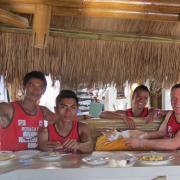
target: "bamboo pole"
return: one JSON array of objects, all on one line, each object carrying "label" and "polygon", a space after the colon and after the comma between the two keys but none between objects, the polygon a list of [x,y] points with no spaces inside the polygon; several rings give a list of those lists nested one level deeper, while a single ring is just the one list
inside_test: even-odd
[{"label": "bamboo pole", "polygon": [[45,2],[45,0],[0,0],[1,3],[9,3],[7,4],[14,3],[22,3],[27,4],[25,3],[30,4],[37,4],[41,3],[41,4]]},{"label": "bamboo pole", "polygon": [[98,8],[107,9],[126,10],[130,11],[149,12],[169,13],[180,13],[180,2],[174,1],[168,1],[168,4],[166,0],[157,1],[151,0],[144,1],[138,0],[133,0],[129,1],[125,0],[118,0],[120,1],[114,0],[85,0],[87,1],[79,0],[53,0],[55,1],[49,0],[1,0],[0,2],[4,4],[12,6],[17,6],[13,4],[33,4],[31,5],[38,4],[43,4],[51,6],[56,6],[70,8],[70,7],[79,8],[95,8],[100,9]]},{"label": "bamboo pole", "polygon": [[110,17],[114,18],[133,19],[137,19],[148,20],[167,21],[179,21],[179,14],[171,14],[159,13],[141,12],[124,11],[120,10],[105,9],[85,8],[87,9],[79,8],[68,8],[54,7],[53,10],[53,15],[64,16],[82,16],[101,17]]},{"label": "bamboo pole", "polygon": [[28,19],[12,13],[8,11],[1,9],[0,10],[0,22],[4,23],[8,25],[10,25],[21,28],[27,28],[29,25]]},{"label": "bamboo pole", "polygon": [[[138,42],[145,42],[164,43],[171,43],[178,44],[180,43],[180,39],[177,37],[159,36],[134,34],[130,33],[122,33],[106,32],[100,31],[102,32],[94,32],[88,31],[76,30],[58,29],[50,28],[49,33],[52,36],[58,36],[70,38],[86,39],[97,40],[106,40],[125,41]],[[33,34],[32,29],[24,29],[8,27],[4,26],[0,26],[0,32],[9,32],[14,33],[29,34]]]},{"label": "bamboo pole", "polygon": [[57,1],[45,2],[50,5],[63,7],[90,8],[95,8],[100,9],[98,8],[109,9],[113,9],[124,10],[145,12],[152,12],[171,13],[180,13],[180,3],[174,2],[175,3],[169,2],[168,3],[166,2],[144,1],[145,2],[140,1],[136,1],[118,0],[120,1],[114,0],[103,0],[105,1],[99,0],[87,0],[82,2],[82,0],[81,1],[67,0],[60,0],[62,1]]},{"label": "bamboo pole", "polygon": [[9,11],[20,13],[27,14],[33,14],[35,11],[35,6],[34,4],[30,4],[16,3],[13,3],[9,4],[3,4],[2,3],[1,8],[5,9]]},{"label": "bamboo pole", "polygon": [[36,5],[36,7],[33,20],[33,43],[34,47],[38,48],[42,48],[46,47],[47,43],[48,35],[49,37],[49,32],[51,16],[51,6],[44,5],[40,4],[41,5]]}]

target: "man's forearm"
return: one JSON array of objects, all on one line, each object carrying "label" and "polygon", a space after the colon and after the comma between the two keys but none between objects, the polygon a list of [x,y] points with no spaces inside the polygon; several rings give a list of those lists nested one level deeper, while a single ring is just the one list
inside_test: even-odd
[{"label": "man's forearm", "polygon": [[91,153],[93,151],[94,145],[93,147],[93,142],[87,141],[89,142],[81,143],[79,145],[79,149],[78,150],[83,153]]},{"label": "man's forearm", "polygon": [[124,115],[119,113],[107,111],[108,112],[102,112],[100,116],[100,118],[113,119],[123,119]]},{"label": "man's forearm", "polygon": [[160,150],[176,150],[178,147],[177,143],[175,143],[173,139],[167,139],[153,140],[143,139],[142,142],[143,147],[147,148],[145,149]]},{"label": "man's forearm", "polygon": [[151,132],[145,132],[142,136],[142,138],[147,139],[154,139],[163,138],[165,134],[163,133],[165,132],[157,131],[153,131]]}]

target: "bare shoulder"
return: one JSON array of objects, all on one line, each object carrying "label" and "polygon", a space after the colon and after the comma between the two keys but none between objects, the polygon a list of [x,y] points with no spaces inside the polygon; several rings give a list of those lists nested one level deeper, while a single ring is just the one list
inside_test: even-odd
[{"label": "bare shoulder", "polygon": [[13,107],[11,103],[2,102],[1,104],[0,102],[0,114],[4,113],[2,114],[8,114],[10,116],[14,115],[13,114]]},{"label": "bare shoulder", "polygon": [[89,127],[87,123],[83,122],[78,122],[78,125],[80,129],[87,129],[88,128],[89,130]]},{"label": "bare shoulder", "polygon": [[41,110],[44,112],[51,112],[47,107],[40,105]]},{"label": "bare shoulder", "polygon": [[0,105],[0,109],[13,109],[12,104],[11,103],[1,102]]},{"label": "bare shoulder", "polygon": [[53,122],[57,119],[56,114],[50,110],[46,107],[44,106],[40,106],[40,107],[45,119],[52,123]]},{"label": "bare shoulder", "polygon": [[90,133],[90,128],[87,123],[82,122],[78,122],[78,127],[80,135],[82,133],[87,133],[85,134]]}]

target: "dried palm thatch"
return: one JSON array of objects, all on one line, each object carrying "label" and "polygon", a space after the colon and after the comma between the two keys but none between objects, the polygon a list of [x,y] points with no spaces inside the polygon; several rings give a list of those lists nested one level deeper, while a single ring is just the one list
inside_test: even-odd
[{"label": "dried palm thatch", "polygon": [[[16,82],[18,87],[23,76],[28,72],[32,70],[38,70],[52,75],[53,79],[61,80],[61,83],[71,88],[75,88],[83,84],[90,87],[99,84],[104,85],[112,83],[119,87],[127,80],[131,83],[148,79],[152,80],[157,87],[165,86],[169,86],[180,80],[180,45],[179,41],[173,41],[172,39],[168,41],[160,38],[156,41],[146,41],[136,38],[129,38],[128,42],[123,39],[118,39],[113,38],[113,33],[136,33],[150,35],[167,35],[170,37],[178,39],[180,29],[180,25],[178,22],[174,23],[135,21],[118,21],[112,20],[106,21],[102,19],[93,18],[86,18],[86,20],[78,18],[65,18],[58,19],[50,26],[57,28],[60,26],[66,29],[76,29],[96,31],[97,32],[101,30],[110,32],[112,35],[110,39],[106,38],[102,38],[103,36],[96,36],[90,40],[88,35],[81,38],[63,37],[63,34],[50,36],[48,47],[45,49],[36,49],[32,47],[32,39],[31,34],[24,34],[1,32],[0,35],[0,74],[5,74],[7,82]],[[98,40],[99,37],[105,40]],[[80,37],[78,33],[76,37]]]},{"label": "dried palm thatch", "polygon": [[105,85],[111,82],[120,87],[127,79],[130,82],[136,82],[136,81],[149,79],[155,81],[157,85],[162,85],[162,82],[169,85],[178,81],[180,77],[180,44],[169,43],[167,44],[158,43],[132,42],[104,41],[90,40],[56,37],[51,37],[48,48],[44,50],[34,49],[31,45],[31,36],[20,34],[3,33],[0,35],[1,49],[0,47],[1,60],[0,73],[6,75],[6,80],[9,82],[13,82],[15,78],[21,80],[26,73],[32,70],[39,70],[51,74],[54,79],[61,79],[62,82],[70,87],[76,87],[80,84],[85,84],[91,86],[98,83]]}]

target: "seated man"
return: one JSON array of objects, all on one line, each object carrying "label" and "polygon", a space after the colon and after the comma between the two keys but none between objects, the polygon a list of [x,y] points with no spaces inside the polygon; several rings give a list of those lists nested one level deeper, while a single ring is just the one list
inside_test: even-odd
[{"label": "seated man", "polygon": [[56,99],[56,104],[55,111],[58,117],[57,121],[53,124],[49,125],[47,128],[43,128],[39,133],[38,137],[39,141],[39,148],[42,150],[46,151],[61,150],[61,149],[66,152],[77,152],[88,153],[93,151],[93,144],[89,127],[85,123],[79,122],[78,121],[77,117],[78,99],[76,95],[73,91],[69,90],[62,90]]},{"label": "seated man", "polygon": [[145,122],[150,122],[155,118],[160,117],[166,113],[159,109],[149,109],[146,107],[150,94],[150,93],[147,87],[143,85],[139,85],[141,86],[136,87],[132,95],[132,99],[131,106],[132,108],[125,110],[127,111],[119,110],[114,112],[110,111],[106,111],[102,112],[100,116],[101,118],[112,119],[121,119],[125,121],[130,129],[135,129],[135,124],[131,118],[129,117],[142,117],[147,121]]},{"label": "seated man", "polygon": [[180,148],[180,84],[175,84],[171,89],[171,103],[173,110],[173,111],[168,112],[168,113],[165,118],[158,131],[150,132],[146,132],[139,136],[139,138],[133,138],[126,141],[127,145],[134,148],[144,147],[148,149],[157,150],[175,150]]}]

